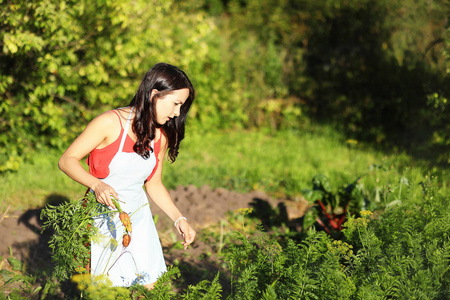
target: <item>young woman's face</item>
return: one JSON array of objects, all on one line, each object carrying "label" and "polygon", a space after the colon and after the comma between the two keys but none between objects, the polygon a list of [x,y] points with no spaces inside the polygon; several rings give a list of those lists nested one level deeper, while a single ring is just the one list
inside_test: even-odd
[{"label": "young woman's face", "polygon": [[[184,88],[182,89],[172,91],[164,96],[156,99],[156,120],[158,124],[163,125],[172,118],[179,116],[181,107],[187,99],[189,95],[189,88]],[[153,90],[152,93],[157,92],[157,90]]]}]

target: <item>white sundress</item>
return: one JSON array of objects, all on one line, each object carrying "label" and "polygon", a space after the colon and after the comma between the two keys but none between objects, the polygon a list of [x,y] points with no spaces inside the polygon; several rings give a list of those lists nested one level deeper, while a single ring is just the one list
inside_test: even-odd
[{"label": "white sundress", "polygon": [[[143,184],[155,168],[157,161],[154,152],[147,160],[134,152],[122,152],[127,137],[132,113],[131,110],[124,129],[120,136],[121,140],[119,148],[109,164],[109,175],[101,180],[113,187],[118,194],[122,210],[130,215],[132,226],[131,241],[126,249],[122,244],[122,238],[125,231],[117,212],[111,216],[101,216],[94,219],[95,226],[99,228],[99,235],[93,238],[91,242],[91,272],[92,276],[106,275],[114,286],[127,287],[136,284],[142,285],[156,282],[159,276],[166,271],[166,267],[160,242],[155,226],[146,193],[143,188]],[[153,140],[151,145],[154,150]]]}]

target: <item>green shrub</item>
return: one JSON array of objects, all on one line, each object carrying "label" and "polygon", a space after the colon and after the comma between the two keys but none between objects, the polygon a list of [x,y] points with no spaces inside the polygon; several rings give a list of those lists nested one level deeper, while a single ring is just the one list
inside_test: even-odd
[{"label": "green shrub", "polygon": [[358,219],[351,218],[346,224],[345,234],[348,242],[354,245],[357,254],[351,260],[352,270],[352,276],[356,285],[362,288],[358,290],[358,298],[363,299],[369,293],[376,297],[392,297],[402,299],[420,298],[429,299],[445,299],[449,297],[450,270],[448,266],[450,262],[450,235],[450,213],[448,209],[450,202],[448,197],[436,193],[434,184],[428,179],[422,183],[424,195],[422,203],[418,204],[409,203],[393,208],[389,208],[380,216],[369,221],[368,216]]},{"label": "green shrub", "polygon": [[345,225],[343,240],[333,240],[324,232],[310,231],[308,237],[298,244],[288,238],[281,244],[267,233],[261,232],[251,235],[247,232],[238,232],[233,243],[224,249],[224,259],[231,273],[232,288],[229,298],[234,299],[295,299],[380,299],[384,298],[403,299],[447,299],[450,295],[450,242],[450,213],[448,209],[450,198],[436,193],[436,185],[429,178],[422,182],[424,196],[421,203],[412,202],[386,208],[384,212],[376,212],[376,217],[369,211],[361,211],[360,217],[350,216]]}]

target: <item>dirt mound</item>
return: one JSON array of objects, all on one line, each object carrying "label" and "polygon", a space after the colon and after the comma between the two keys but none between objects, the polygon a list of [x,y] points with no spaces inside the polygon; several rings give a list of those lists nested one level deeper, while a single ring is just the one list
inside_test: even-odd
[{"label": "dirt mound", "polygon": [[[189,218],[189,222],[194,226],[199,227],[205,227],[211,224],[216,224],[220,219],[224,218],[226,212],[241,208],[251,207],[251,203],[257,199],[263,200],[273,205],[277,205],[280,200],[274,200],[263,192],[255,191],[243,194],[227,190],[223,188],[219,188],[212,190],[209,186],[205,186],[198,188],[192,185],[186,187],[180,186],[175,190],[169,192],[172,198],[182,213]],[[152,209],[153,213],[160,213],[159,209]]]}]

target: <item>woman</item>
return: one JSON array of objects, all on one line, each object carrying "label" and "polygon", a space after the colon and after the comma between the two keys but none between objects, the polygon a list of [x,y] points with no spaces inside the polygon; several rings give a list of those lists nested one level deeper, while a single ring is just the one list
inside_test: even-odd
[{"label": "woman", "polygon": [[[159,63],[152,67],[146,74],[129,106],[106,112],[93,119],[76,140],[72,143],[59,160],[59,168],[73,179],[89,188],[95,195],[98,202],[116,209],[110,197],[118,199],[122,210],[130,215],[132,226],[131,241],[127,248],[121,244],[124,229],[116,213],[112,217],[102,216],[95,219],[95,224],[100,230],[100,234],[91,240],[91,275],[106,275],[112,282],[114,286],[127,286],[139,284],[152,288],[157,279],[166,269],[161,247],[152,217],[147,196],[173,220],[175,226],[184,239],[183,245],[185,249],[193,242],[196,234],[174,203],[161,180],[164,157],[167,152],[172,162],[176,159],[180,143],[183,138],[186,116],[195,96],[194,88],[185,73],[176,67],[165,63]],[[89,173],[85,170],[79,162],[88,154]]]}]

